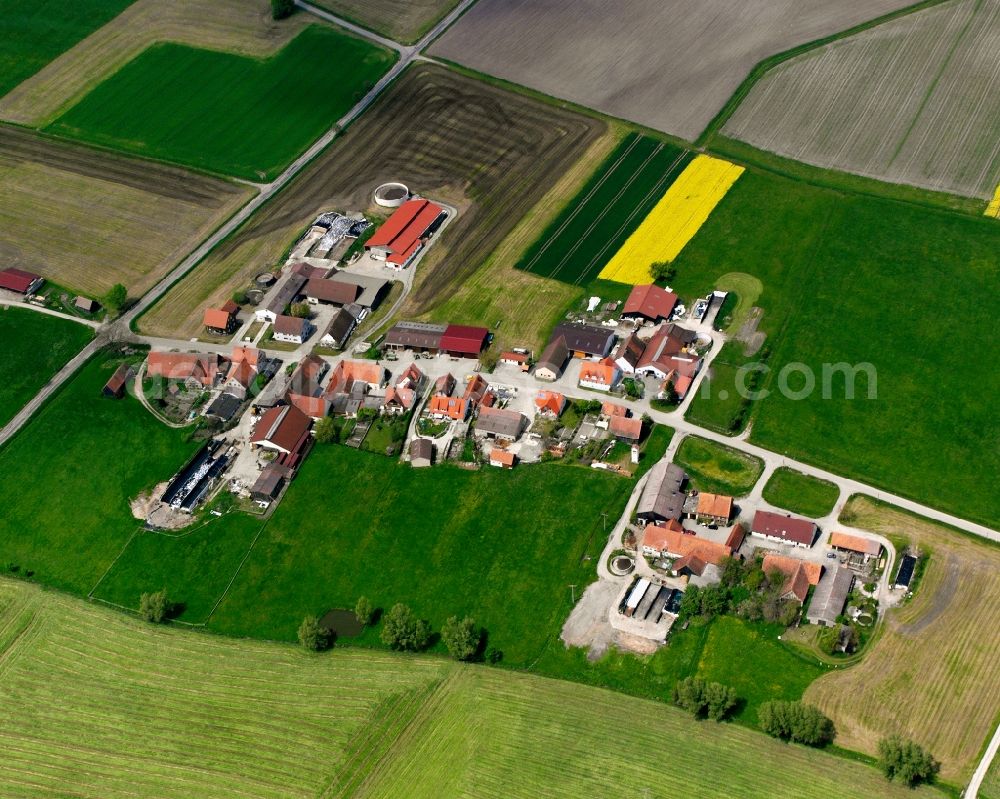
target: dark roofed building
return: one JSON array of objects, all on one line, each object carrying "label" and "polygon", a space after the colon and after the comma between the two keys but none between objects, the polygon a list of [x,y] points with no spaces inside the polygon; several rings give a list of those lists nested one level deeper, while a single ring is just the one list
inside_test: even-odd
[{"label": "dark roofed building", "polygon": [[542,353],[536,365],[535,376],[539,379],[553,381],[559,378],[569,357],[569,351],[564,338],[560,336],[551,340]]},{"label": "dark roofed building", "polygon": [[434,447],[432,440],[425,438],[415,438],[411,443],[409,452],[411,465],[416,468],[432,466]]},{"label": "dark roofed building", "polygon": [[893,583],[893,587],[901,587],[908,588],[912,580],[917,564],[917,558],[909,554],[905,554],[901,557],[897,573]]},{"label": "dark roofed building", "polygon": [[300,294],[306,282],[306,278],[296,274],[290,274],[282,284],[265,308],[256,310],[257,317],[263,321],[274,321],[277,316],[283,315],[286,309]]},{"label": "dark roofed building", "polygon": [[224,423],[228,423],[236,414],[242,404],[242,400],[230,393],[220,393],[207,409],[204,415],[208,417],[215,418]]},{"label": "dark roofed building", "polygon": [[274,462],[267,464],[250,489],[252,500],[269,503],[277,499],[286,483],[291,479],[292,471],[284,466]]},{"label": "dark roofed building", "polygon": [[574,323],[564,323],[557,326],[554,330],[550,342],[562,336],[568,350],[577,357],[594,357],[603,358],[610,353],[615,341],[615,337],[613,331],[603,327]]},{"label": "dark roofed building", "polygon": [[324,346],[342,350],[357,324],[357,319],[347,309],[342,308],[329,322],[320,339],[320,343]]},{"label": "dark roofed building", "polygon": [[317,302],[343,306],[355,302],[361,293],[361,288],[356,284],[334,279],[311,278],[305,284],[301,292],[310,300]]},{"label": "dark roofed building", "polygon": [[686,496],[683,489],[687,476],[679,466],[662,459],[654,465],[650,471],[636,509],[637,518],[644,523],[660,523],[679,519],[683,513]]},{"label": "dark roofed building", "polygon": [[476,432],[487,437],[513,441],[519,437],[525,425],[526,419],[521,413],[513,411],[488,407],[483,407],[480,411],[475,427]]},{"label": "dark roofed building", "polygon": [[825,626],[833,626],[843,611],[854,582],[854,575],[851,570],[837,566],[825,569],[816,587],[806,615],[809,622]]},{"label": "dark roofed building", "polygon": [[273,322],[273,337],[279,341],[295,343],[302,343],[308,338],[312,331],[312,326],[309,320],[297,317],[282,315],[278,315]]},{"label": "dark roofed building", "polygon": [[434,353],[439,352],[441,339],[448,325],[403,321],[395,324],[387,333],[383,343],[386,348],[399,350],[406,349]]},{"label": "dark roofed building", "polygon": [[756,511],[751,528],[752,535],[783,543],[787,543],[802,547],[810,547],[815,539],[818,528],[815,523],[807,520],[768,511]]},{"label": "dark roofed building", "polygon": [[301,449],[309,433],[311,419],[295,407],[286,405],[273,407],[264,413],[257,422],[250,440],[252,445],[277,451],[286,454],[291,454]]}]

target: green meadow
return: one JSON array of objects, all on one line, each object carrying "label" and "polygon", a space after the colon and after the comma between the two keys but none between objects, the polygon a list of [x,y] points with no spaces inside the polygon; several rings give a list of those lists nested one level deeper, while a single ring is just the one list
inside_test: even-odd
[{"label": "green meadow", "polygon": [[252,180],[272,179],[364,96],[393,63],[395,54],[363,40],[323,26],[309,26],[273,57],[261,59],[167,43],[151,47],[91,91],[47,128],[49,132],[180,164]]}]

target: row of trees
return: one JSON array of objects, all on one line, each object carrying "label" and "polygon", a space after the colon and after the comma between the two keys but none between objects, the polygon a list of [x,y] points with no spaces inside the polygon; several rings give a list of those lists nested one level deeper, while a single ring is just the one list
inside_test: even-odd
[{"label": "row of trees", "polygon": [[718,722],[727,718],[736,707],[739,701],[733,688],[716,682],[709,682],[697,677],[688,677],[678,682],[673,689],[673,702],[697,718],[708,718]]},{"label": "row of trees", "polygon": [[[410,607],[398,602],[383,615],[380,636],[382,643],[395,650],[417,652],[425,649],[432,643],[432,631],[428,622],[416,616]],[[476,625],[471,617],[452,616],[442,626],[440,637],[452,657],[464,661],[472,660],[478,654],[485,632]],[[306,616],[299,628],[298,635],[300,645],[311,651],[322,651],[332,644],[330,632],[321,625],[317,616]],[[365,596],[358,598],[355,608],[355,616],[360,623],[366,626],[372,623],[376,616],[376,609]],[[486,658],[492,662],[497,662],[501,656],[497,650],[489,650]]]}]

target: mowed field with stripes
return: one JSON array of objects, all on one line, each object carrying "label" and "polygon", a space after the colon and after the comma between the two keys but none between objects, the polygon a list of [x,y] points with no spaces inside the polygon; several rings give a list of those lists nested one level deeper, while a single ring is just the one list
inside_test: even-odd
[{"label": "mowed field with stripes", "polygon": [[518,268],[575,285],[584,286],[596,279],[604,266],[639,226],[692,158],[690,152],[649,137],[631,133],[605,161],[578,195],[530,247],[518,264]]},{"label": "mowed field with stripes", "polygon": [[[784,744],[741,726],[694,721],[672,706],[592,688],[481,666],[465,666],[446,659],[353,649],[313,655],[291,646],[242,641],[143,623],[109,609],[6,579],[0,591],[0,795],[24,797],[274,797],[538,797],[564,797],[626,795],[731,798],[774,796],[814,799],[879,796],[924,799],[943,795],[927,787],[913,791],[885,782],[875,768],[819,751]],[[658,773],[655,766],[670,763],[669,775]]]}]

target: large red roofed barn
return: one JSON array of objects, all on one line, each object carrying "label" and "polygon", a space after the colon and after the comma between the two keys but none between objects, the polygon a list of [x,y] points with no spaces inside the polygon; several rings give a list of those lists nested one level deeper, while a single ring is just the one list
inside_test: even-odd
[{"label": "large red roofed barn", "polygon": [[626,301],[621,315],[623,319],[629,319],[653,322],[668,321],[671,317],[678,301],[677,295],[653,284],[635,286]]},{"label": "large red roofed barn", "polygon": [[38,275],[15,268],[8,268],[0,271],[0,288],[26,295],[33,293],[42,285],[43,279]]},{"label": "large red roofed barn", "polygon": [[484,327],[477,327],[449,324],[440,339],[439,347],[440,351],[456,357],[478,358],[485,346],[489,331]]},{"label": "large red roofed barn", "polygon": [[391,266],[405,268],[419,251],[428,232],[441,215],[445,213],[443,208],[425,199],[410,199],[397,209],[393,214],[373,235],[364,246],[375,260],[384,260]]}]

